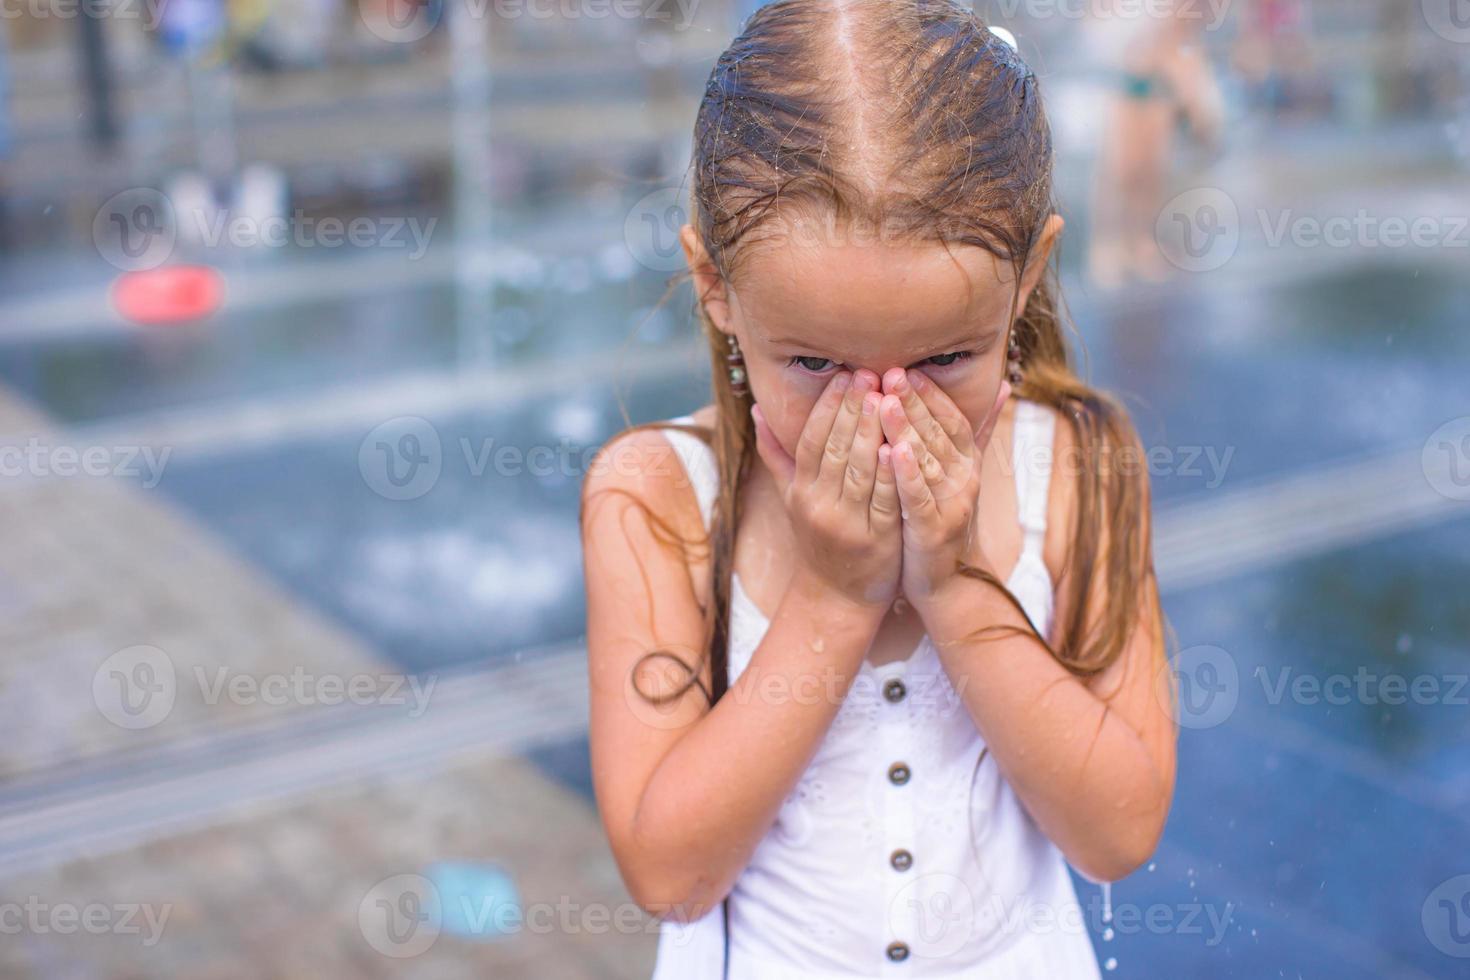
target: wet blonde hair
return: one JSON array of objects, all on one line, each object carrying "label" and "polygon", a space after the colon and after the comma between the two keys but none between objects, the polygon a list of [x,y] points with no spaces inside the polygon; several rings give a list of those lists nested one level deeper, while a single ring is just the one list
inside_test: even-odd
[{"label": "wet blonde hair", "polygon": [[[690,217],[710,262],[727,282],[738,272],[738,260],[779,229],[776,218],[805,212],[846,228],[867,227],[884,236],[980,247],[1014,266],[1016,285],[1049,216],[1057,211],[1052,196],[1053,147],[1036,77],[1010,45],[993,34],[974,12],[949,0],[775,0],[753,13],[711,71],[696,118],[691,176]],[[1114,399],[1082,382],[1073,369],[1064,335],[1056,267],[1050,263],[1011,330],[1020,349],[1023,378],[1013,394],[1056,408],[1075,438],[1076,517],[1069,555],[1068,616],[1056,626],[1055,648],[1032,627],[1030,634],[1075,676],[1095,676],[1115,662],[1128,644],[1153,566],[1150,537],[1142,532],[1150,501],[1142,447],[1124,408]],[[733,392],[727,370],[727,341],[696,296],[696,309],[709,346],[717,420],[714,430],[659,421],[640,427],[678,427],[707,441],[715,454],[720,483],[707,536],[698,546],[708,549],[712,579],[702,656],[710,659],[712,688],[703,692],[712,705],[728,687],[728,616],[742,483],[755,456],[748,395]],[[704,660],[691,664],[673,651],[655,650],[645,656],[675,661],[689,671],[688,684],[647,696],[659,702],[677,699],[701,678]],[[1026,612],[1004,583],[983,569],[962,565],[960,572],[984,580]],[[650,513],[656,535],[673,546],[690,547],[667,522]],[[1167,626],[1155,592],[1152,623]],[[1100,574],[1106,576],[1106,594],[1087,589]],[[671,282],[670,291],[692,274],[685,270]],[[1141,465],[1118,466],[1129,457]]]}]

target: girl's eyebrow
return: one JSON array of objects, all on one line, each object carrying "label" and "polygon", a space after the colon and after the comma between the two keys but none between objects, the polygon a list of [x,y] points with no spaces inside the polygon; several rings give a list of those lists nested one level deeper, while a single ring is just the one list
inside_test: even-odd
[{"label": "girl's eyebrow", "polygon": [[[946,353],[973,344],[983,342],[996,336],[1000,331],[995,328],[987,328],[974,333],[964,333],[957,338],[932,347],[931,349],[937,353]],[[773,345],[790,345],[815,350],[825,349],[818,344],[813,344],[802,338],[780,338],[768,338],[767,342]]]}]

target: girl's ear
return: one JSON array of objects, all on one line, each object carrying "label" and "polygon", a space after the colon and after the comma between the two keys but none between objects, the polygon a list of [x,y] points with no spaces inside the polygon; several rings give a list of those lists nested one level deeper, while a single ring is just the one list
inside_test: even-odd
[{"label": "girl's ear", "polygon": [[1054,213],[1048,217],[1036,246],[1029,257],[1022,278],[1018,309],[1016,315],[1018,319],[1023,315],[1030,296],[1041,280],[1051,253],[1065,226],[1064,218]]},{"label": "girl's ear", "polygon": [[710,259],[692,224],[685,223],[680,230],[680,240],[693,281],[696,295],[715,327],[726,333],[730,332],[728,324],[729,312],[727,288],[723,277]]}]

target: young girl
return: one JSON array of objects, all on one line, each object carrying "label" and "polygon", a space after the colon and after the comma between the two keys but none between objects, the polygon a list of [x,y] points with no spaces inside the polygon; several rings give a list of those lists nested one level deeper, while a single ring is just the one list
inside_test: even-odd
[{"label": "young girl", "polygon": [[1162,832],[1174,785],[1174,701],[1149,543],[1148,489],[1139,442],[1120,407],[1072,374],[1058,316],[1051,253],[1063,224],[1051,205],[1051,140],[1034,76],[1014,51],[952,0],[777,0],[756,12],[715,66],[696,120],[692,216],[681,234],[714,364],[714,402],[687,416],[625,431],[601,450],[585,480],[581,513],[588,606],[592,761],[598,806],[626,887],[661,922],[655,980],[832,980],[872,977],[1096,978],[1099,973],[1067,864],[1095,883],[1123,878],[1150,856]]}]

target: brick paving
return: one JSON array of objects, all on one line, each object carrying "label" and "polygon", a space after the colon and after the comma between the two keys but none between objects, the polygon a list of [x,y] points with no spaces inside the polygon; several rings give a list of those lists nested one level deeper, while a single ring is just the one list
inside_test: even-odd
[{"label": "brick paving", "polygon": [[[595,816],[579,796],[552,784],[523,761],[472,754],[455,768],[432,778],[363,783],[280,810],[241,814],[233,821],[127,851],[14,878],[0,885],[0,903],[21,907],[33,896],[49,908],[103,906],[121,927],[125,908],[147,907],[163,928],[155,934],[141,912],[132,918],[139,932],[112,929],[94,935],[29,928],[0,944],[0,977],[221,977],[647,978],[657,938],[650,921],[628,902]],[[378,883],[394,876],[423,874],[433,862],[446,860],[499,865],[512,877],[524,909],[541,909],[534,921],[494,939],[464,938],[442,930],[424,952],[409,956],[385,955],[373,948],[377,920],[360,921],[359,908]]]},{"label": "brick paving", "polygon": [[[423,770],[383,776],[365,765],[362,778],[275,802],[245,801],[139,845],[24,870],[0,882],[0,977],[486,977],[629,978],[649,975],[656,938],[652,925],[627,899],[595,813],[585,800],[501,749],[468,745]],[[161,498],[121,478],[20,476],[0,478],[0,701],[8,737],[0,742],[0,815],[23,820],[26,798],[120,762],[162,757],[161,750],[262,726],[286,732],[318,706],[211,699],[193,676],[195,668],[257,678],[304,669],[318,676],[384,673],[393,669],[354,637],[300,604]],[[424,925],[403,944],[371,916],[407,908],[389,878],[432,874],[437,861],[508,873],[523,908],[544,910],[540,919],[492,939]],[[155,723],[129,728],[108,719],[106,681],[94,687],[100,668],[113,654],[139,644],[164,651],[177,679],[171,710]],[[32,435],[61,446],[68,436],[0,389],[0,446],[23,445]],[[85,811],[88,791],[69,787]]]},{"label": "brick paving", "polygon": [[[381,673],[392,668],[345,632],[299,604],[166,501],[119,476],[34,476],[28,464],[21,475],[0,476],[0,708],[10,720],[8,737],[0,742],[0,778],[233,726],[311,705],[269,703],[268,698],[221,698],[210,689],[221,674],[260,680],[300,670],[335,676]],[[177,685],[171,711],[150,725],[130,728],[115,724],[103,710],[114,689],[105,675],[94,692],[94,680],[112,655],[139,645],[157,648],[171,661]],[[34,436],[47,448],[72,445],[67,436],[14,398],[0,390],[0,445],[23,446]]]}]

